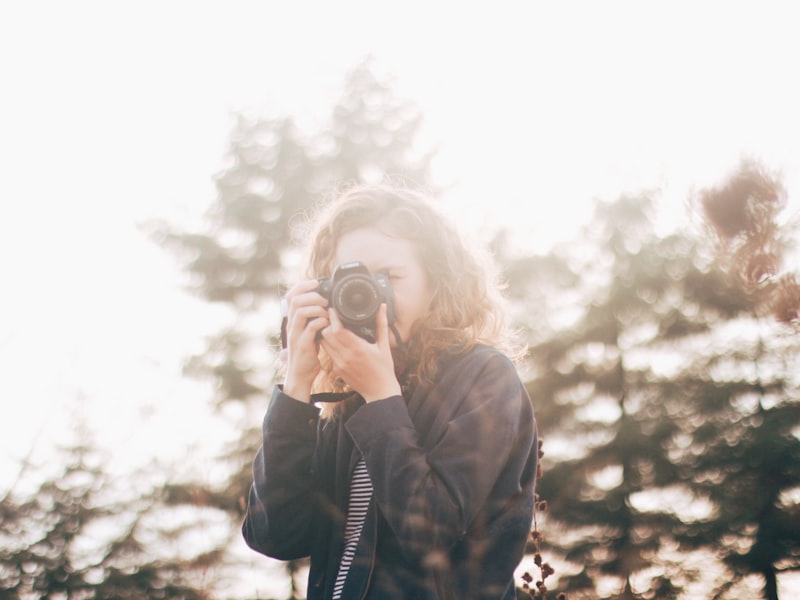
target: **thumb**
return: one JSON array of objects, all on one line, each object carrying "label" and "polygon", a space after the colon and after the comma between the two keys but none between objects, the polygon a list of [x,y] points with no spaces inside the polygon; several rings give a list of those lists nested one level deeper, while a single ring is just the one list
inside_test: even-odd
[{"label": "thumb", "polygon": [[388,349],[390,345],[389,338],[389,333],[387,313],[387,304],[381,303],[376,320],[376,342],[379,347]]}]

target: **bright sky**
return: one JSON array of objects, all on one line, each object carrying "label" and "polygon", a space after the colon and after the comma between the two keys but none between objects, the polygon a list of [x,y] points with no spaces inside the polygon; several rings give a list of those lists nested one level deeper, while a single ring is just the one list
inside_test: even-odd
[{"label": "bright sky", "polygon": [[449,199],[468,229],[506,221],[544,246],[569,235],[588,218],[591,200],[660,187],[666,221],[679,218],[688,189],[713,183],[747,154],[783,171],[790,194],[800,186],[800,96],[796,62],[800,49],[792,2],[515,2],[222,1],[3,2],[0,12],[0,261],[5,282],[0,308],[0,383],[5,411],[0,427],[0,457],[14,459],[63,437],[64,411],[82,396],[86,411],[101,424],[100,441],[138,453],[180,456],[189,444],[206,450],[220,430],[195,424],[186,417],[202,411],[207,388],[180,377],[180,364],[216,326],[215,316],[180,292],[176,264],[137,230],[137,223],[154,218],[195,220],[214,198],[212,175],[220,169],[234,111],[250,110],[269,115],[322,115],[349,69],[371,52],[381,68],[394,74],[398,93],[417,102],[427,118],[424,142],[439,146],[439,178],[457,183]]}]

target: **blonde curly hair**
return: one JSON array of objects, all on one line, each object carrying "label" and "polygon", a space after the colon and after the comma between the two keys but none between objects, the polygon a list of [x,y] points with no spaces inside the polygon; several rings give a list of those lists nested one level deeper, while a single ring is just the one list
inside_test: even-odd
[{"label": "blonde curly hair", "polygon": [[[453,225],[435,208],[427,197],[409,189],[386,184],[370,184],[347,188],[318,212],[311,234],[306,261],[306,276],[310,278],[329,277],[335,267],[333,263],[338,242],[344,234],[360,228],[374,228],[387,235],[407,240],[414,244],[421,264],[426,272],[432,294],[427,314],[416,324],[403,357],[395,350],[395,364],[399,377],[410,375],[420,381],[434,379],[439,356],[447,348],[466,351],[478,343],[486,343],[504,350],[513,358],[520,352],[514,349],[511,333],[506,326],[504,303],[494,269],[487,257],[474,249],[469,249]],[[332,374],[330,362],[321,350],[322,369],[314,385],[314,391],[348,391],[347,386]],[[326,404],[322,414],[333,412]]]}]

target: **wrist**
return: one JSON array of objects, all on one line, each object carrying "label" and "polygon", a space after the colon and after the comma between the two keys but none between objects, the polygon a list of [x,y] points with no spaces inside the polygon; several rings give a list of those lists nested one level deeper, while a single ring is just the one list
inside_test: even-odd
[{"label": "wrist", "polygon": [[398,382],[393,385],[373,390],[366,394],[362,394],[362,396],[367,403],[392,397],[397,396],[401,396],[402,392]]},{"label": "wrist", "polygon": [[306,384],[306,383],[297,382],[294,378],[287,376],[283,385],[283,393],[288,396],[296,400],[307,403],[310,403],[311,393],[311,387],[310,383]]}]

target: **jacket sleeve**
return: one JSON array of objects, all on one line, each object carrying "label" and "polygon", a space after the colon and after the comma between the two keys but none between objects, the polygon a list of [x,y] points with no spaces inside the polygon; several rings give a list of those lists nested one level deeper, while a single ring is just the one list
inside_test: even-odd
[{"label": "jacket sleeve", "polygon": [[276,386],[263,422],[262,431],[263,443],[255,458],[253,466],[253,481],[249,493],[246,513],[242,527],[243,536],[248,546],[261,553],[282,560],[289,560],[309,555],[313,538],[315,498],[315,481],[312,474],[312,459],[316,442],[316,429],[319,412],[315,406],[295,400],[284,394]]},{"label": "jacket sleeve", "polygon": [[416,429],[403,399],[398,396],[370,403],[360,408],[345,424],[364,458],[372,481],[374,496],[408,559],[419,560],[435,549],[447,551],[465,535],[479,511],[484,508],[499,477],[514,482],[510,486],[504,483],[505,498],[493,498],[503,504],[522,489],[518,482],[530,479],[531,455],[536,436],[531,403],[513,365],[507,357],[496,352],[479,363],[468,363],[445,380],[424,402],[438,402],[435,429],[442,435],[425,448],[420,446]]}]

